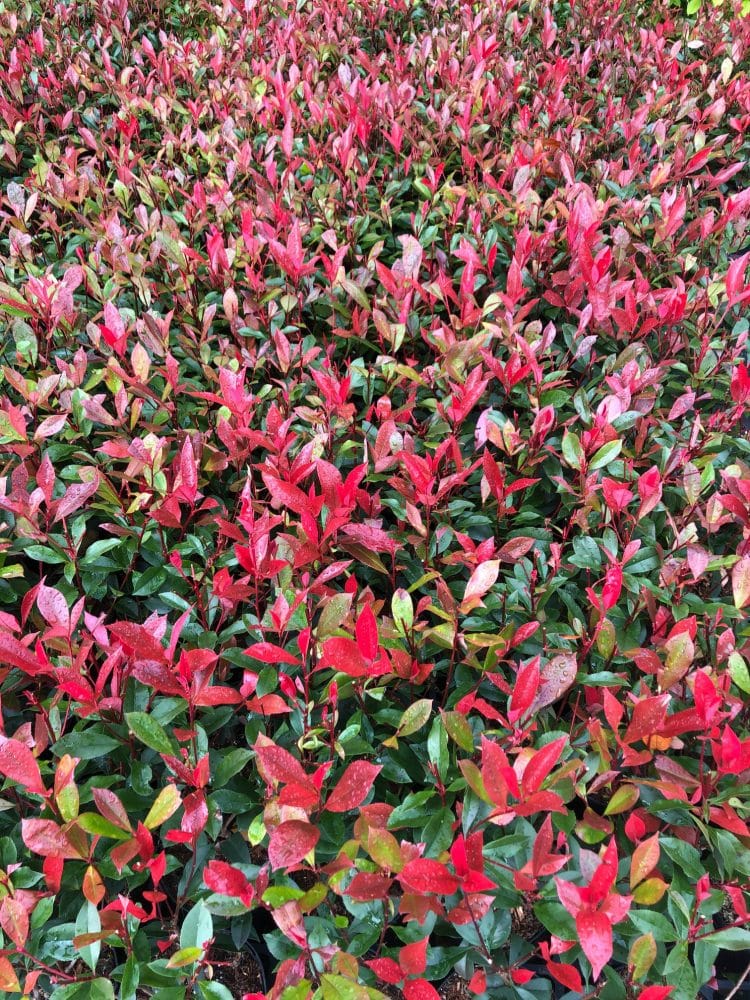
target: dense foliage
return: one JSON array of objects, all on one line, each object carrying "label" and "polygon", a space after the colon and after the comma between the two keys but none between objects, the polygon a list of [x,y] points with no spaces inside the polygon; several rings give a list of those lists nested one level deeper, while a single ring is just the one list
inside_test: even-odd
[{"label": "dense foliage", "polygon": [[276,970],[270,998],[430,1000],[449,972],[465,981],[465,995],[532,1000],[556,996],[690,1000],[750,946],[750,627],[750,485],[747,240],[750,205],[750,22],[728,3],[691,16],[664,1],[572,0],[223,0],[72,0],[0,3],[0,679],[0,995],[51,993],[55,1000],[231,999],[221,960],[263,935]]}]

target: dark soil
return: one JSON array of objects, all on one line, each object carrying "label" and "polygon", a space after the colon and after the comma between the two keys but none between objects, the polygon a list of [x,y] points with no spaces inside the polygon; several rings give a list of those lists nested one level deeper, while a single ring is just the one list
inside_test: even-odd
[{"label": "dark soil", "polygon": [[232,996],[239,999],[246,993],[261,992],[265,991],[264,977],[262,967],[249,951],[242,951],[233,953],[217,952],[212,957],[213,979],[227,987]]},{"label": "dark soil", "polygon": [[469,989],[467,982],[454,973],[447,977],[439,986],[438,991],[443,1000],[468,1000],[474,996]]},{"label": "dark soil", "polygon": [[[436,988],[442,1000],[473,1000],[474,995],[469,991],[467,982],[452,972],[448,977],[439,984],[436,984]],[[392,1000],[402,1000],[404,994],[398,987],[379,982],[377,989]]]}]

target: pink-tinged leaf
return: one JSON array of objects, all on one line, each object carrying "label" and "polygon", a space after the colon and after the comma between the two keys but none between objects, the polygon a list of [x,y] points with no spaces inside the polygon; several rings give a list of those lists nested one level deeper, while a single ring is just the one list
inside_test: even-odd
[{"label": "pink-tinged leaf", "polygon": [[41,775],[38,763],[30,749],[23,743],[15,739],[6,739],[0,736],[0,774],[20,785],[27,791],[34,794],[44,795],[46,791]]},{"label": "pink-tinged leaf", "polygon": [[497,553],[500,561],[512,563],[518,560],[528,553],[535,543],[536,539],[524,536],[520,536],[510,540],[503,545]]},{"label": "pink-tinged leaf", "polygon": [[641,500],[637,518],[639,520],[652,511],[661,499],[662,493],[662,482],[661,475],[658,468],[655,466],[640,476],[638,483],[638,489]]},{"label": "pink-tinged leaf", "polygon": [[612,932],[612,926],[604,914],[586,909],[582,909],[576,917],[576,926],[581,946],[592,967],[593,979],[597,980],[604,967],[610,959],[613,951]]},{"label": "pink-tinged leaf", "polygon": [[180,455],[180,481],[176,491],[179,498],[191,504],[195,501],[197,494],[198,470],[191,439],[188,435],[185,439]]},{"label": "pink-tinged leaf", "polygon": [[459,881],[443,864],[435,860],[421,858],[409,861],[398,875],[399,880],[407,891],[411,891],[421,894],[428,894],[432,893],[450,895],[458,889]]},{"label": "pink-tinged leaf", "polygon": [[33,853],[43,857],[50,857],[66,859],[82,859],[86,856],[79,852],[61,828],[53,820],[37,819],[22,820],[22,839],[27,848]]},{"label": "pink-tinged leaf", "polygon": [[66,425],[68,418],[68,414],[61,414],[48,417],[41,421],[34,432],[34,440],[42,440],[55,435],[61,431]]},{"label": "pink-tinged leaf", "polygon": [[541,668],[540,679],[540,684],[530,711],[535,712],[552,704],[564,695],[571,687],[575,680],[577,672],[577,660],[573,654],[560,654],[555,656],[545,665]]},{"label": "pink-tinged leaf", "polygon": [[0,926],[15,945],[19,948],[25,947],[29,932],[29,914],[19,900],[7,895],[0,903]]},{"label": "pink-tinged leaf", "polygon": [[461,613],[471,610],[481,602],[481,598],[488,592],[495,583],[499,574],[500,560],[487,560],[476,567],[469,580],[461,603]]},{"label": "pink-tinged leaf", "polygon": [[425,971],[427,964],[427,953],[428,939],[427,937],[419,941],[409,944],[401,948],[399,955],[399,963],[404,972],[411,976],[421,976]]},{"label": "pink-tinged leaf", "polygon": [[287,869],[298,864],[313,850],[319,839],[320,835],[319,829],[310,823],[298,820],[284,821],[272,831],[269,844],[268,853],[269,862],[272,870]]},{"label": "pink-tinged leaf", "polygon": [[357,646],[364,660],[373,660],[377,658],[379,645],[377,624],[371,606],[367,603],[360,613],[356,622],[355,631]]},{"label": "pink-tinged leaf", "polygon": [[259,768],[262,776],[267,783],[278,782],[282,784],[293,784],[313,788],[311,780],[305,772],[300,763],[293,755],[283,748],[270,742],[266,744],[256,743],[253,748],[257,755]]},{"label": "pink-tinged leaf", "polygon": [[367,796],[377,776],[381,770],[381,766],[372,764],[366,761],[356,761],[349,765],[330,795],[325,805],[325,810],[333,812],[344,812],[358,807]]},{"label": "pink-tinged leaf", "polygon": [[737,609],[741,609],[750,603],[750,555],[745,555],[735,564],[732,570],[732,584],[734,604]]},{"label": "pink-tinged leaf", "polygon": [[78,511],[96,492],[99,486],[99,477],[98,472],[91,482],[72,485],[68,487],[65,494],[54,504],[55,510],[53,524]]},{"label": "pink-tinged leaf", "polygon": [[117,795],[109,789],[93,787],[92,792],[95,804],[101,815],[116,826],[128,832],[132,831],[131,823],[125,808]]},{"label": "pink-tinged leaf", "polygon": [[381,528],[367,524],[352,524],[342,526],[339,530],[346,537],[372,551],[393,554],[397,546],[396,541],[385,531]]},{"label": "pink-tinged leaf", "polygon": [[410,235],[403,235],[398,238],[402,246],[402,257],[399,265],[404,277],[417,281],[423,257],[423,249],[418,240],[414,237]]},{"label": "pink-tinged leaf", "polygon": [[365,677],[373,673],[371,666],[363,657],[357,643],[352,639],[345,637],[336,637],[326,640],[323,646],[323,653],[321,663],[321,668],[332,669],[352,677]]},{"label": "pink-tinged leaf", "polygon": [[247,907],[251,905],[254,893],[253,887],[245,875],[232,865],[222,861],[213,860],[208,863],[204,872],[203,879],[206,886],[217,894],[239,898]]},{"label": "pink-tinged leaf", "polygon": [[622,589],[623,573],[621,565],[612,565],[607,570],[602,591],[602,604],[605,611],[614,607],[619,599]]},{"label": "pink-tinged leaf", "polygon": [[440,1000],[440,996],[436,989],[427,981],[421,978],[408,981],[404,983],[403,990],[404,1000]]},{"label": "pink-tinged leaf", "polygon": [[0,664],[8,665],[19,669],[31,676],[38,674],[44,669],[42,665],[24,644],[10,634],[0,632]]},{"label": "pink-tinged leaf", "polygon": [[261,662],[275,665],[279,664],[294,665],[298,665],[300,661],[297,657],[277,645],[267,642],[258,642],[253,645],[244,651],[246,655]]},{"label": "pink-tinged leaf", "polygon": [[658,863],[660,855],[659,837],[658,833],[639,844],[635,849],[631,858],[630,875],[630,888],[634,888],[645,879],[651,873]]},{"label": "pink-tinged leaf", "polygon": [[218,685],[214,685],[203,689],[194,701],[195,706],[216,706],[234,704],[238,704],[244,700],[240,692],[230,687]]},{"label": "pink-tinged leaf", "polygon": [[56,626],[66,630],[70,627],[70,616],[67,603],[63,595],[57,590],[41,583],[38,588],[36,601],[38,609],[49,626]]}]

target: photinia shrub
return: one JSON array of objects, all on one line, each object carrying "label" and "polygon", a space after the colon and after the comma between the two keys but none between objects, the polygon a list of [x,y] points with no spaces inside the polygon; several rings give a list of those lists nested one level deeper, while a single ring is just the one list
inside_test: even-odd
[{"label": "photinia shrub", "polygon": [[750,467],[749,414],[750,24],[741,6],[610,0],[361,0],[159,0],[4,0],[0,23],[0,995],[74,1000],[251,1000],[601,997],[605,1000],[694,1000],[702,988],[735,989],[750,950]]}]

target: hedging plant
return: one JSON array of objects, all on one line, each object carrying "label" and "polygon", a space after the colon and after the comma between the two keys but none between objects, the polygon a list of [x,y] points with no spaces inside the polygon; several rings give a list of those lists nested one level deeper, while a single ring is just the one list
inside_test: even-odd
[{"label": "hedging plant", "polygon": [[452,971],[479,997],[686,1000],[747,964],[749,879],[750,511],[747,236],[750,207],[750,22],[728,3],[692,16],[662,0],[498,0],[494,3],[318,0],[4,1],[0,8],[0,314],[2,318],[0,606],[0,991],[66,1000],[230,1000],[221,960],[264,934],[276,971],[269,998],[431,1000]]}]

